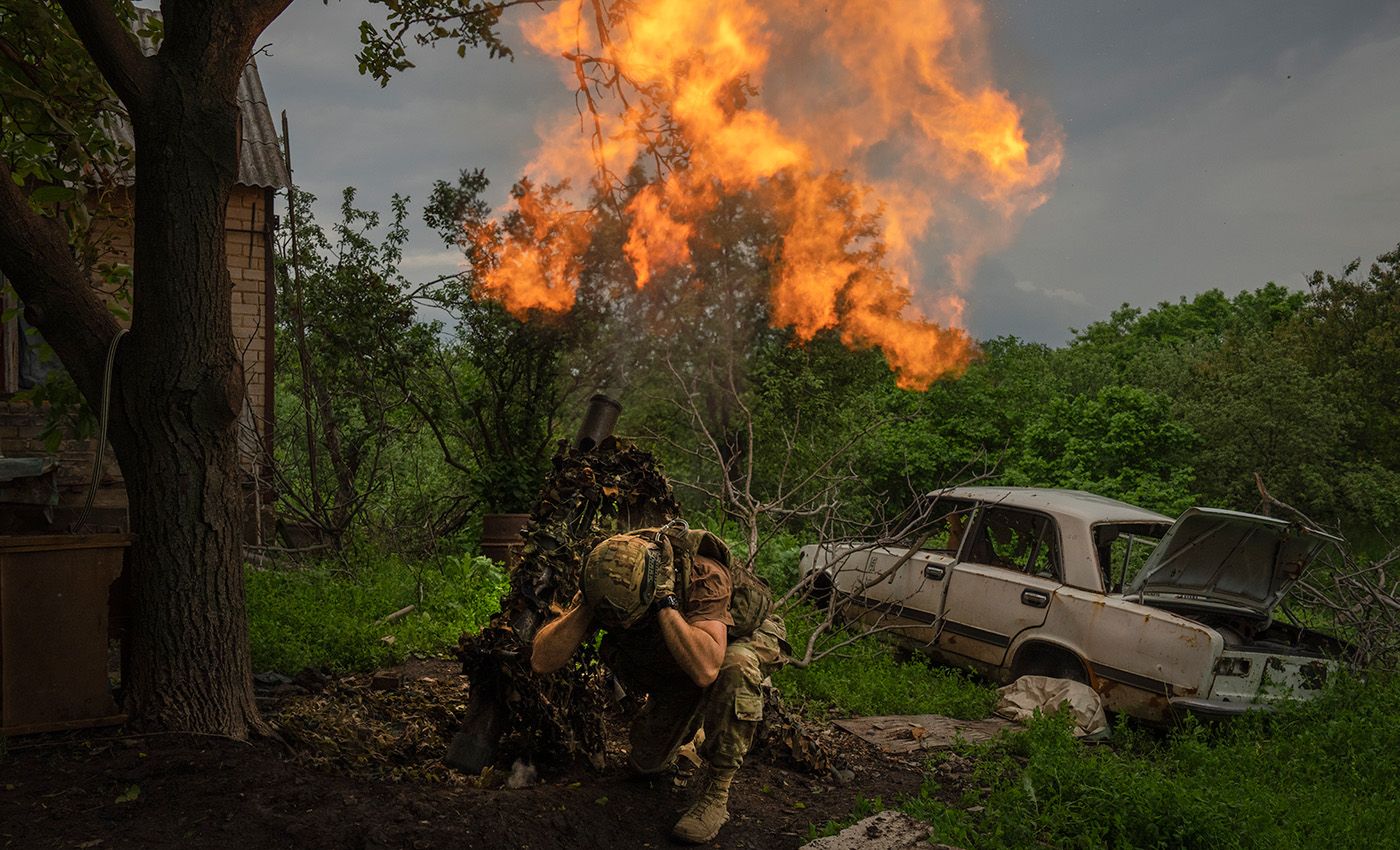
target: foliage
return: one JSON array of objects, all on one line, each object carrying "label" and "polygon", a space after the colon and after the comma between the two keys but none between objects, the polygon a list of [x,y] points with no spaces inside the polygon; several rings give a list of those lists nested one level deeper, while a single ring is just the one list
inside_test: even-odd
[{"label": "foliage", "polygon": [[[409,404],[427,421],[449,464],[469,473],[484,510],[495,512],[527,512],[545,476],[553,449],[558,417],[574,383],[565,356],[582,328],[574,315],[535,313],[524,322],[478,291],[485,274],[499,262],[501,246],[511,240],[525,241],[534,238],[517,210],[498,223],[488,220],[489,208],[479,197],[489,184],[480,171],[462,171],[456,184],[438,180],[423,214],[426,222],[437,231],[445,244],[463,250],[469,269],[446,279],[431,294],[431,303],[455,317],[454,338],[441,343],[435,355],[401,377]],[[538,190],[524,182],[512,190],[517,198]],[[538,192],[547,198],[555,190],[547,186]]]},{"label": "foliage", "polygon": [[[405,405],[399,415],[422,425],[464,483],[459,497],[500,510],[526,510],[574,402],[595,387],[611,387],[624,403],[626,432],[648,435],[689,512],[709,515],[758,555],[780,533],[808,539],[837,512],[850,533],[880,525],[929,489],[968,481],[1083,489],[1174,515],[1192,503],[1257,510],[1256,471],[1277,497],[1369,544],[1400,530],[1400,461],[1389,438],[1400,402],[1369,360],[1392,360],[1400,250],[1381,256],[1364,279],[1353,262],[1340,277],[1317,273],[1307,294],[1270,283],[1229,297],[1218,289],[1144,309],[1126,305],[1057,348],[1006,337],[987,341],[964,373],[918,393],[898,389],[879,351],[851,351],[833,331],[803,342],[770,326],[769,291],[781,216],[761,188],[725,197],[697,227],[685,273],[662,270],[640,291],[622,254],[631,214],[600,190],[592,212],[594,232],[579,267],[577,302],[563,315],[532,313],[522,322],[488,299],[482,285],[509,243],[534,238],[518,212],[495,222],[481,197],[488,184],[480,170],[437,183],[424,216],[446,243],[463,250],[467,271],[403,290],[446,311],[455,320],[449,336],[426,334],[431,354],[392,368]],[[564,187],[519,183],[515,197],[548,206]],[[620,187],[622,201],[648,184],[640,167]],[[853,232],[864,233],[870,222],[852,219]]]},{"label": "foliage", "polygon": [[455,43],[458,55],[463,57],[468,49],[485,47],[492,57],[512,57],[512,52],[495,31],[504,8],[524,1],[484,2],[477,0],[462,0],[452,3],[443,3],[438,0],[371,0],[384,8],[387,20],[382,28],[363,20],[360,26],[361,51],[357,56],[360,74],[369,74],[384,87],[394,74],[415,66],[407,54],[406,43],[411,40],[418,45],[431,45],[444,40]]},{"label": "foliage", "polygon": [[[357,206],[355,189],[344,190],[340,219],[328,235],[312,216],[313,196],[297,192],[295,215],[284,217],[279,240],[279,363],[277,474],[284,512],[318,527],[337,543],[353,532],[384,540],[395,539],[401,549],[431,550],[439,537],[454,534],[482,511],[527,512],[546,470],[555,439],[557,419],[571,383],[561,366],[574,326],[566,321],[521,322],[493,302],[474,297],[479,270],[495,262],[494,243],[467,240],[468,229],[485,227],[490,210],[479,198],[487,184],[480,172],[464,171],[455,184],[439,180],[423,215],[447,242],[467,250],[468,271],[414,285],[400,274],[409,199],[394,195],[388,218]],[[451,327],[422,319],[424,308],[452,317]]]},{"label": "foliage", "polygon": [[1275,717],[1254,715],[1214,728],[1189,723],[1165,736],[1119,724],[1112,747],[1087,746],[1073,739],[1066,717],[1038,718],[1025,730],[989,744],[967,748],[979,761],[957,805],[947,803],[934,779],[902,807],[912,815],[933,821],[938,840],[975,850],[1032,846],[1170,848],[1286,848],[1396,846],[1400,836],[1391,808],[1400,785],[1395,753],[1400,752],[1400,717],[1393,709],[1400,696],[1400,679],[1386,678],[1369,681],[1341,678],[1316,700],[1283,708]]},{"label": "foliage", "polygon": [[[90,58],[67,17],[55,3],[38,0],[2,0],[0,10],[0,98],[6,106],[0,113],[0,157],[8,166],[17,185],[27,188],[28,202],[41,214],[63,218],[75,240],[81,237],[92,223],[92,203],[116,187],[120,173],[132,165],[132,150],[109,131],[116,122],[125,121],[127,113]],[[127,0],[110,4],[117,21],[137,31],[135,6]],[[159,24],[146,17],[139,28],[145,38],[159,37]]]},{"label": "foliage", "polygon": [[1137,387],[1116,385],[1103,388],[1095,395],[1058,396],[1036,412],[1019,435],[1019,452],[1011,458],[1004,476],[1008,483],[1048,485],[1078,489],[1176,514],[1193,504],[1191,460],[1198,440],[1190,427],[1171,418],[1169,399]]},{"label": "foliage", "polygon": [[[407,236],[407,198],[393,197],[391,220],[382,228],[379,214],[356,207],[356,191],[347,188],[342,196],[341,218],[328,236],[311,214],[315,197],[300,191],[293,195],[295,208],[280,223],[278,275],[278,373],[277,474],[284,512],[308,521],[339,541],[362,514],[382,506],[375,495],[399,478],[404,444],[410,444],[419,424],[404,401],[397,377],[425,359],[434,346],[432,327],[418,322],[413,300],[397,268]],[[397,517],[375,517],[392,523]]]},{"label": "foliage", "polygon": [[[327,668],[338,672],[361,671],[401,661],[410,654],[443,655],[464,631],[474,631],[484,626],[508,587],[504,574],[489,559],[451,554],[415,561],[396,555],[367,550],[347,553],[345,558],[314,563],[302,568],[249,569],[247,573],[248,610],[253,669],[294,673],[306,667]],[[415,611],[389,624],[376,623],[382,618],[408,605],[416,605]]]}]

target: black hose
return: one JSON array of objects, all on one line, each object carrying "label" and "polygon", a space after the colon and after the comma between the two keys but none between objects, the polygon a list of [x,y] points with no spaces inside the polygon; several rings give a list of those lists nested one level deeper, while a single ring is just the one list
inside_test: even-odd
[{"label": "black hose", "polygon": [[100,481],[107,438],[111,384],[117,347],[119,342],[128,332],[128,328],[119,328],[110,342],[105,364],[99,424],[98,441],[94,458],[90,485],[82,511],[70,530],[79,532],[86,523],[92,508]]}]

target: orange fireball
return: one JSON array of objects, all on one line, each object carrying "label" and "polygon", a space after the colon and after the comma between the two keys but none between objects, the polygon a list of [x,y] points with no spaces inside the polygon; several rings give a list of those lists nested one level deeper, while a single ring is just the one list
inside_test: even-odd
[{"label": "orange fireball", "polygon": [[[1020,106],[992,83],[980,6],[970,0],[831,0],[818,8],[792,0],[664,0],[611,7],[602,0],[568,0],[523,22],[526,40],[546,55],[562,58],[564,79],[583,94],[583,131],[575,114],[548,125],[527,171],[536,183],[611,181],[638,162],[649,165],[653,181],[627,202],[629,230],[623,250],[640,288],[664,271],[687,272],[696,225],[727,194],[781,182],[777,213],[786,228],[775,251],[771,298],[773,323],[792,328],[799,341],[831,328],[852,348],[880,347],[902,387],[920,389],[965,366],[973,347],[959,327],[967,278],[981,256],[1004,245],[1025,215],[1044,202],[1063,155],[1058,130],[1052,127],[1031,138]],[[576,294],[578,257],[588,244],[586,214],[522,197],[518,210],[532,238],[510,240],[483,279],[483,291],[515,313],[569,310]],[[875,222],[873,233],[852,232],[853,216]],[[918,257],[941,256],[938,268],[924,269]]]}]

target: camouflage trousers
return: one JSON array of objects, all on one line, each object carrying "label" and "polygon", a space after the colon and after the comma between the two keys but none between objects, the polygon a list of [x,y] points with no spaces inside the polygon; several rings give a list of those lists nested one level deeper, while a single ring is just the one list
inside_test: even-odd
[{"label": "camouflage trousers", "polygon": [[643,774],[663,771],[671,765],[678,750],[704,729],[700,754],[716,770],[735,770],[741,765],[763,716],[762,682],[781,666],[786,627],[777,617],[766,620],[753,634],[728,644],[717,679],[707,688],[698,687],[676,664],[664,642],[659,639],[603,647],[603,658],[628,691],[648,693],[648,701],[631,725],[629,761],[634,769]]}]

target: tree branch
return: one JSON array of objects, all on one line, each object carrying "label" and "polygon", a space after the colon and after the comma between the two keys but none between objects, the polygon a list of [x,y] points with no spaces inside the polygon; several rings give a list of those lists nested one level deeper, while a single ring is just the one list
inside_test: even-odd
[{"label": "tree branch", "polygon": [[150,59],[143,54],[134,34],[116,17],[110,4],[102,0],[60,0],[60,4],[96,65],[118,96],[133,115],[140,111],[150,89],[153,72]]},{"label": "tree branch", "polygon": [[66,228],[57,220],[36,215],[21,189],[15,185],[8,163],[0,157],[0,271],[9,279],[26,307],[26,318],[42,333],[88,400],[95,405],[100,398],[101,374],[108,343],[117,330],[117,322],[99,300],[69,249]]}]

